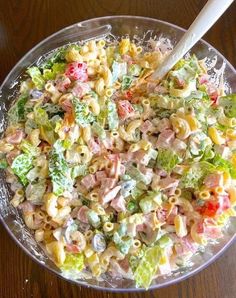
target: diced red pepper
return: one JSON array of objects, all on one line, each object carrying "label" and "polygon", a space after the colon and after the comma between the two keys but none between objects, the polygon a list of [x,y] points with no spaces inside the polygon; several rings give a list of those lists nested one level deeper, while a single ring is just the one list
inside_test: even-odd
[{"label": "diced red pepper", "polygon": [[78,80],[84,82],[88,80],[87,68],[87,64],[83,62],[75,62],[68,64],[65,73],[66,77],[67,76],[72,80]]},{"label": "diced red pepper", "polygon": [[133,115],[134,111],[134,109],[132,105],[129,101],[125,100],[122,100],[118,102],[118,114],[121,119],[124,120],[128,118]]}]

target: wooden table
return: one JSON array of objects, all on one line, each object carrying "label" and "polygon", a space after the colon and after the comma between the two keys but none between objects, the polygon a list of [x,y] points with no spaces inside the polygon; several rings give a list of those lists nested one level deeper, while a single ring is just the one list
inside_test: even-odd
[{"label": "wooden table", "polygon": [[[146,16],[161,19],[178,25],[185,28],[189,26],[206,1],[202,0],[99,0],[63,0],[14,0],[0,0],[0,83],[17,61],[37,43],[52,33],[64,27],[82,20],[100,16],[125,14]],[[81,288],[62,280],[55,275],[44,269],[34,262],[19,249],[1,225],[0,228],[0,298],[34,298],[81,297],[114,298],[119,296],[130,297],[186,298],[236,298],[236,243],[230,247],[224,255],[202,272],[178,284],[160,290],[137,294],[115,294],[95,291],[91,289]],[[236,66],[236,2],[215,25],[204,38],[220,51],[232,64]]]}]

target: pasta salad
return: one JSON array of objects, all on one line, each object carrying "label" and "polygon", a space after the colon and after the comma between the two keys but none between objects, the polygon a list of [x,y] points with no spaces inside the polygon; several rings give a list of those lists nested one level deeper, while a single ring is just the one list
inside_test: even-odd
[{"label": "pasta salad", "polygon": [[148,288],[155,277],[166,275],[187,264],[191,257],[210,242],[215,241],[223,236],[223,230],[229,218],[236,215],[234,207],[236,203],[236,94],[225,95],[224,90],[211,83],[204,61],[193,55],[179,61],[161,82],[153,81],[149,77],[170,52],[170,48],[163,48],[158,41],[151,40],[149,48],[145,49],[125,37],[115,44],[106,44],[105,40],[91,40],[82,45],[70,44],[57,50],[38,66],[29,67],[26,72],[28,76],[22,81],[18,97],[9,111],[9,120],[4,136],[0,141],[0,168],[5,169],[7,181],[14,194],[10,204],[20,210],[26,224],[32,231],[37,242],[44,248],[48,255],[63,272],[70,272],[81,277],[85,271],[88,276],[102,278],[105,274],[114,278],[134,279],[138,287]]}]

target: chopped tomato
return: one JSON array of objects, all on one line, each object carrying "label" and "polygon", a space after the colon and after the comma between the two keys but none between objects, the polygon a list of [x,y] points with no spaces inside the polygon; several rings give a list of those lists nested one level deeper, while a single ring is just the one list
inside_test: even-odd
[{"label": "chopped tomato", "polygon": [[125,96],[125,98],[129,100],[130,99],[134,96],[133,95],[131,91],[126,91]]},{"label": "chopped tomato", "polygon": [[217,213],[218,209],[219,211],[220,205],[217,201],[208,201],[204,206],[199,209],[199,212],[203,215],[211,217],[214,217]]}]

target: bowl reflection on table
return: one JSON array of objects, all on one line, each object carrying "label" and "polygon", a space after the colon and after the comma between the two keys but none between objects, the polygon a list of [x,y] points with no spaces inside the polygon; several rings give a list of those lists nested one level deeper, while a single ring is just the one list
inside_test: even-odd
[{"label": "bowl reflection on table", "polygon": [[[36,62],[40,63],[42,55],[51,51],[56,48],[68,43],[73,42],[108,36],[112,40],[120,36],[129,36],[144,45],[151,38],[155,38],[164,37],[170,39],[174,46],[184,33],[184,30],[171,24],[157,20],[148,18],[128,16],[115,16],[113,17],[106,17],[88,20],[68,27],[52,35],[40,43],[24,56],[11,71],[1,86],[0,95],[0,132],[3,133],[7,122],[7,111],[18,89],[21,75],[25,68]],[[35,241],[31,233],[25,225],[17,210],[9,204],[11,193],[5,180],[4,174],[0,173],[0,182],[1,186],[0,191],[0,217],[4,225],[17,244],[30,256],[36,261],[60,276],[62,276],[61,272],[45,254],[43,250]],[[191,260],[192,265],[186,268],[182,268],[168,276],[159,277],[153,281],[150,289],[160,288],[180,281],[203,269],[219,256],[233,241],[235,237],[236,225],[236,219],[233,219],[225,230],[223,238],[218,241],[215,245],[209,245],[204,252],[196,254]],[[225,79],[227,83],[226,88],[236,93],[236,73],[234,69],[226,59],[216,50],[204,41],[200,41],[194,47],[191,52],[196,54],[199,59],[207,57],[213,61],[217,57],[215,68],[220,69],[225,62]],[[142,289],[136,289],[134,281],[122,279],[112,279],[108,277],[104,280],[97,281],[96,279],[82,280],[72,280],[77,284],[104,290],[123,291],[138,291]]]}]

